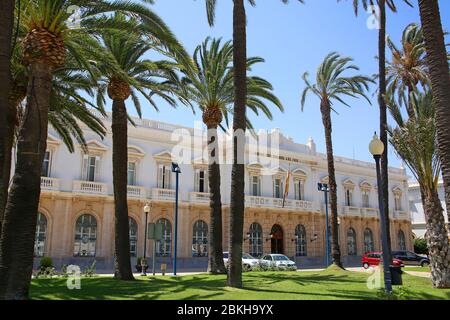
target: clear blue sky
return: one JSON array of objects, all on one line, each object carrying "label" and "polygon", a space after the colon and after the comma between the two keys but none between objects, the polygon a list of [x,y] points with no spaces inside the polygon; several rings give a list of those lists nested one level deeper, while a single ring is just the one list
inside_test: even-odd
[{"label": "clear blue sky", "polygon": [[[367,27],[368,14],[361,10],[358,19],[353,15],[352,0],[342,0],[339,4],[334,0],[306,0],[305,6],[294,0],[287,5],[283,5],[280,0],[258,0],[256,8],[247,5],[248,27],[248,56],[262,56],[267,61],[254,69],[254,74],[268,79],[274,86],[275,92],[285,106],[285,112],[274,111],[274,118],[272,122],[263,118],[252,117],[252,121],[256,129],[280,128],[283,133],[292,137],[299,143],[305,143],[311,135],[315,140],[319,151],[324,152],[325,148],[324,137],[318,100],[311,95],[308,99],[303,113],[300,108],[300,95],[304,86],[301,76],[306,70],[313,74],[327,53],[334,51],[353,57],[363,73],[369,75],[377,73],[377,46],[378,32]],[[216,26],[210,29],[206,18],[204,0],[156,0],[152,8],[163,18],[190,53],[208,36],[221,37],[225,40],[232,39],[232,0],[219,0],[216,15]],[[342,156],[371,161],[367,146],[375,130],[379,130],[379,115],[375,92],[372,91],[372,107],[364,100],[347,99],[351,104],[351,109],[341,105],[335,105],[340,115],[333,115],[333,138],[335,154]],[[187,109],[181,106],[175,111],[162,103],[159,114],[149,106],[143,110],[143,117],[192,127],[195,121],[201,120],[201,114],[194,115]],[[420,22],[416,0],[414,9],[397,0],[399,13],[388,15],[388,33],[393,40],[399,41],[403,30],[410,22]],[[444,30],[450,30],[450,0],[439,0]],[[399,166],[400,162],[390,149],[390,165]],[[130,104],[129,112],[135,114]]]}]

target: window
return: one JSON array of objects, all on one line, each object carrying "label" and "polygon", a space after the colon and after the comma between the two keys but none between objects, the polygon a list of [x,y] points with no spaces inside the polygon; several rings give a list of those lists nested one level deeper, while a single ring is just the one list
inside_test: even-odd
[{"label": "window", "polygon": [[42,213],[38,212],[37,219],[36,231],[35,235],[34,254],[35,256],[40,257],[44,256],[45,254],[46,233],[47,229],[47,219]]},{"label": "window", "polygon": [[203,220],[199,220],[194,223],[193,228],[192,252],[192,256],[195,257],[206,257],[208,254],[208,225]]},{"label": "window", "polygon": [[97,176],[100,157],[96,156],[86,155],[84,155],[83,159],[82,178],[83,180],[88,181],[94,182],[98,178]]},{"label": "window", "polygon": [[282,187],[282,179],[280,178],[275,178],[274,181],[274,198],[282,198],[283,194]]},{"label": "window", "polygon": [[365,253],[374,251],[374,246],[373,235],[372,231],[368,228],[366,228],[364,232],[364,249]]},{"label": "window", "polygon": [[43,164],[42,162],[41,176],[44,177],[49,177],[50,175],[50,163],[51,155],[49,151],[46,151],[44,155]]},{"label": "window", "polygon": [[401,203],[401,195],[399,194],[395,194],[394,197],[394,203],[395,209],[396,211],[400,211],[402,210]]},{"label": "window", "polygon": [[347,232],[347,243],[348,255],[351,256],[355,256],[357,255],[356,238],[356,233],[354,229],[353,228],[349,228]]},{"label": "window", "polygon": [[398,233],[398,244],[399,250],[406,250],[406,246],[405,235],[403,231],[401,230],[399,230]]},{"label": "window", "polygon": [[158,188],[165,189],[171,189],[171,169],[170,165],[165,165],[161,164],[158,168]]},{"label": "window", "polygon": [[306,234],[306,230],[304,226],[302,225],[297,225],[296,229],[295,230],[295,236],[296,252],[296,256],[306,256],[307,254],[307,247]]},{"label": "window", "polygon": [[254,196],[261,196],[261,180],[259,176],[251,176],[251,194]]},{"label": "window", "polygon": [[156,251],[156,255],[162,257],[170,257],[171,255],[171,243],[172,233],[171,224],[169,220],[162,218],[157,221],[157,225],[159,223],[163,225],[163,235],[161,240],[157,241],[156,245],[157,249]]},{"label": "window", "polygon": [[298,200],[304,200],[304,181],[302,180],[297,180],[294,185],[295,187],[295,199]]},{"label": "window", "polygon": [[208,171],[206,170],[195,169],[195,192],[202,192],[200,193],[208,192]]},{"label": "window", "polygon": [[353,193],[351,189],[346,189],[345,192],[345,202],[346,206],[352,206],[352,193]]},{"label": "window", "polygon": [[97,222],[94,216],[88,214],[84,214],[77,219],[75,229],[74,255],[79,256],[90,257],[95,256],[96,249],[97,229]]},{"label": "window", "polygon": [[130,256],[135,257],[137,256],[137,239],[138,227],[136,222],[133,218],[129,217],[129,228],[130,248]]},{"label": "window", "polygon": [[249,229],[249,254],[255,257],[260,257],[263,253],[263,245],[262,232],[262,228],[260,224],[256,223],[252,223]]},{"label": "window", "polygon": [[365,208],[370,208],[369,193],[369,191],[365,190],[363,190],[362,193],[362,207]]},{"label": "window", "polygon": [[135,186],[136,184],[136,162],[128,162],[127,180],[127,184],[131,186]]}]

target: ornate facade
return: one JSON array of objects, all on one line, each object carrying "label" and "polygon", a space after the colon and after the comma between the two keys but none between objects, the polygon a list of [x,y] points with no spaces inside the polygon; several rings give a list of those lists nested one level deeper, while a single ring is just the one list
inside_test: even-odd
[{"label": "ornate facade", "polygon": [[[137,125],[129,127],[128,199],[129,203],[131,253],[135,257],[143,256],[145,219],[144,205],[149,202],[151,209],[147,221],[164,223],[164,239],[156,244],[157,261],[171,263],[173,247],[175,179],[170,167],[176,145],[190,146],[192,163],[181,163],[178,238],[179,267],[184,268],[206,268],[209,215],[207,166],[202,151],[206,139],[204,131],[148,120],[135,119]],[[312,138],[304,145],[296,143],[275,129],[269,132],[260,131],[256,137],[277,137],[277,150],[259,152],[256,160],[246,157],[246,181],[244,240],[244,251],[254,255],[279,252],[295,259],[300,267],[324,264],[325,230],[324,193],[317,190],[317,182],[327,182],[326,155],[317,152]],[[48,139],[48,149],[42,170],[42,187],[35,250],[37,256],[51,256],[56,264],[69,263],[84,265],[95,259],[99,269],[112,270],[114,249],[114,222],[112,175],[112,145],[110,129],[104,141],[85,128],[88,152],[79,147],[72,155],[50,128]],[[361,256],[368,251],[381,250],[375,164],[339,157],[335,157],[338,192],[339,237],[344,263],[359,265]],[[406,171],[401,168],[391,168],[389,185],[390,195],[391,237],[393,249],[412,249],[411,219],[408,210],[408,188]],[[231,164],[222,164],[221,168],[224,250],[228,249],[229,207],[231,176]],[[146,255],[151,258],[153,250],[152,241],[148,241]],[[223,155],[230,156],[229,144],[221,149]],[[287,179],[289,179],[289,193],[283,202]],[[267,173],[267,163],[276,165]],[[249,141],[246,153],[253,147]],[[111,124],[105,119],[106,126]]]}]

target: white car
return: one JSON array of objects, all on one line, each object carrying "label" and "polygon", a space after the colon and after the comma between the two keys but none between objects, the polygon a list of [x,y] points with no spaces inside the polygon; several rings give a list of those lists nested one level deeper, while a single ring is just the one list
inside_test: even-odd
[{"label": "white car", "polygon": [[295,262],[291,260],[286,256],[281,254],[266,254],[260,261],[260,263],[269,266],[275,266],[281,269],[292,270],[297,270],[297,267]]},{"label": "white car", "polygon": [[[251,270],[254,266],[258,265],[260,260],[253,257],[249,254],[247,253],[243,253],[242,257],[242,261],[243,267],[245,270]],[[228,264],[229,256],[229,252],[223,252],[223,258],[225,266],[229,265]]]}]

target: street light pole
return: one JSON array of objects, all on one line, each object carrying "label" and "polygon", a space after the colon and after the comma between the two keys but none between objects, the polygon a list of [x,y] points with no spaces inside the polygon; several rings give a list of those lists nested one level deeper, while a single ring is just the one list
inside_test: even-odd
[{"label": "street light pole", "polygon": [[174,226],[174,248],[173,269],[173,275],[176,276],[177,262],[177,240],[178,218],[178,207],[179,185],[179,175],[181,171],[177,163],[172,163],[172,170],[176,175],[176,186],[175,201]]},{"label": "street light pole", "polygon": [[326,266],[327,268],[330,264],[330,260],[329,235],[329,224],[328,203],[328,193],[329,189],[327,184],[319,183],[318,184],[318,190],[324,192],[325,208],[326,229],[325,231],[326,239],[325,249],[326,253],[325,252],[326,262]]},{"label": "street light pole", "polygon": [[373,156],[375,160],[376,166],[377,182],[378,190],[378,200],[380,215],[381,232],[382,244],[382,253],[384,273],[384,277],[385,289],[387,294],[392,294],[392,281],[390,269],[390,261],[388,261],[388,242],[386,228],[387,226],[385,216],[383,200],[382,192],[382,188],[380,164],[380,158],[384,151],[384,145],[382,141],[378,137],[375,132],[373,139],[369,145],[369,149]]},{"label": "street light pole", "polygon": [[145,217],[145,226],[144,243],[144,247],[143,260],[145,263],[145,264],[141,262],[141,276],[146,276],[146,264],[147,266],[146,259],[146,251],[147,235],[148,229],[147,231],[148,223],[148,214],[150,210],[150,207],[148,203],[146,203],[144,207]]}]

